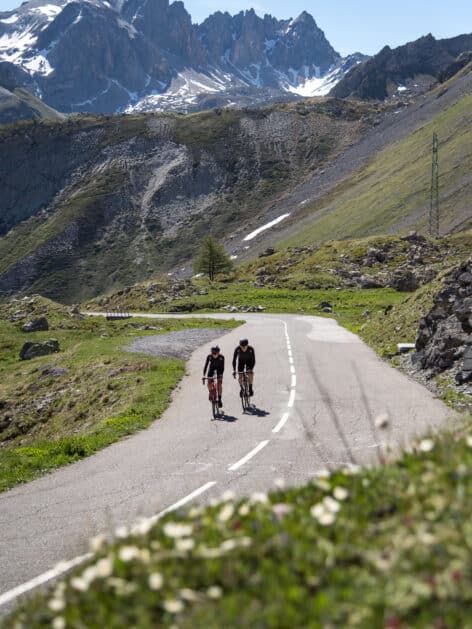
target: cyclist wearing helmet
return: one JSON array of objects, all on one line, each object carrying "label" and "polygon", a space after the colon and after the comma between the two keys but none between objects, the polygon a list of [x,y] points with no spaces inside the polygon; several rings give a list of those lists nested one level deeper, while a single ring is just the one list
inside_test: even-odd
[{"label": "cyclist wearing helmet", "polygon": [[[222,408],[223,405],[222,400],[222,385],[225,362],[224,356],[220,352],[219,346],[215,346],[211,348],[211,353],[207,356],[203,371],[203,378],[207,377],[208,378],[213,378],[216,373],[217,376],[218,407]],[[207,379],[208,388],[210,392],[210,381]],[[203,384],[205,384],[205,380],[203,379]]]},{"label": "cyclist wearing helmet", "polygon": [[243,393],[242,388],[242,382],[243,380],[241,372],[246,371],[249,385],[249,392],[250,396],[254,396],[253,385],[254,376],[253,371],[256,361],[254,348],[249,345],[247,337],[240,340],[239,345],[235,348],[234,352],[232,365],[233,367],[233,376],[236,377],[236,370],[239,374],[239,382],[241,386],[240,397]]}]

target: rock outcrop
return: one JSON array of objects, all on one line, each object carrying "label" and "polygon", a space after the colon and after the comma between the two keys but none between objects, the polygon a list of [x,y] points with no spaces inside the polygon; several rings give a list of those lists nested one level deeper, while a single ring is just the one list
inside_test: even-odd
[{"label": "rock outcrop", "polygon": [[30,360],[37,357],[48,355],[59,352],[60,350],[59,342],[55,339],[50,339],[46,341],[41,343],[27,342],[24,344],[20,352],[20,360]]},{"label": "rock outcrop", "polygon": [[29,332],[44,331],[49,331],[49,325],[46,317],[39,317],[29,321],[22,326],[22,331],[29,333]]},{"label": "rock outcrop", "polygon": [[430,371],[433,375],[452,368],[457,369],[457,382],[462,383],[472,379],[471,353],[472,349],[472,257],[444,279],[444,287],[434,299],[434,305],[426,316],[421,320],[416,341],[416,354],[414,359],[422,368]]},{"label": "rock outcrop", "polygon": [[459,54],[472,49],[472,35],[463,35],[449,39],[437,40],[430,34],[415,41],[399,47],[392,50],[389,46],[384,47],[379,53],[364,63],[355,67],[332,89],[331,94],[341,98],[351,97],[365,99],[376,99],[383,100],[395,93],[398,87],[402,87],[410,81],[413,83],[426,80],[425,87],[444,77],[444,73],[456,60]]}]

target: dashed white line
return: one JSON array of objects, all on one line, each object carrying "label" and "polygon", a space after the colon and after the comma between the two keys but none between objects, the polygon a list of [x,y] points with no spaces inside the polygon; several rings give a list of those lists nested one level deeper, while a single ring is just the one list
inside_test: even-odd
[{"label": "dashed white line", "polygon": [[[93,557],[93,553],[88,553],[77,557],[69,561],[65,561],[60,563],[52,569],[0,595],[0,607],[12,601],[23,594],[36,588],[62,575]],[[183,506],[216,485],[216,481],[212,481],[207,483],[151,518],[151,522],[155,522],[165,515]]]},{"label": "dashed white line", "polygon": [[289,417],[289,413],[288,412],[284,414],[278,424],[276,425],[272,431],[272,432],[277,433],[281,430]]},{"label": "dashed white line", "polygon": [[296,388],[296,375],[293,374],[291,377],[291,387],[292,389]]},{"label": "dashed white line", "polygon": [[0,607],[12,601],[19,596],[35,588],[40,586],[57,577],[67,572],[76,566],[88,560],[94,556],[90,553],[77,557],[69,561],[62,562],[52,569],[0,595]]},{"label": "dashed white line", "polygon": [[290,409],[291,408],[294,406],[296,391],[295,389],[291,389],[289,400],[287,405]]},{"label": "dashed white line", "polygon": [[291,374],[295,374],[295,368],[293,364],[292,364],[290,368],[291,372]]},{"label": "dashed white line", "polygon": [[238,469],[251,459],[253,457],[269,443],[269,440],[265,440],[260,443],[251,451],[241,459],[234,464],[229,467],[227,471],[234,471]]},{"label": "dashed white line", "polygon": [[168,513],[173,511],[183,506],[194,499],[210,489],[216,484],[216,481],[212,481],[207,483],[196,490],[162,511],[153,517],[156,521]]}]

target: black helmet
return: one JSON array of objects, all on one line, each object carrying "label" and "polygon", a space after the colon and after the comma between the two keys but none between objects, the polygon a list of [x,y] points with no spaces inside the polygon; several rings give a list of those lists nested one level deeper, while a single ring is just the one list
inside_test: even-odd
[{"label": "black helmet", "polygon": [[213,353],[220,352],[220,347],[218,346],[214,346],[211,348],[211,352]]},{"label": "black helmet", "polygon": [[242,346],[247,346],[248,344],[248,339],[246,338],[239,340],[239,344]]}]

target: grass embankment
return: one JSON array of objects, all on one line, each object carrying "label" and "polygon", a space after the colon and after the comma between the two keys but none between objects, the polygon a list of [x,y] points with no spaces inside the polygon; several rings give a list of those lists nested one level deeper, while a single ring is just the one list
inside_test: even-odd
[{"label": "grass embankment", "polygon": [[[149,326],[149,321],[136,320],[108,322],[104,319],[83,318],[71,315],[60,305],[36,297],[30,307],[25,301],[0,307],[0,344],[0,491],[8,489],[19,483],[27,481],[55,468],[87,456],[121,438],[147,426],[162,414],[169,402],[171,394],[184,372],[184,361],[128,353],[123,350],[137,336],[159,334],[191,327],[232,327],[239,324],[233,321],[195,320],[160,320],[153,330],[139,329]],[[61,352],[27,361],[19,361],[19,351],[25,341],[41,341],[54,337],[60,342]],[[20,328],[20,323],[46,312],[51,330],[25,334]],[[16,309],[23,310],[25,315],[15,325],[9,320]]]},{"label": "grass embankment", "polygon": [[321,475],[315,482],[299,489],[278,489],[269,495],[255,494],[238,502],[226,494],[218,504],[205,509],[195,507],[171,514],[159,522],[141,521],[126,538],[109,543],[94,539],[95,559],[25,603],[5,621],[5,628],[83,628],[132,626],[141,629],[156,627],[310,627],[407,628],[472,627],[470,612],[472,601],[472,527],[470,517],[472,506],[472,432],[462,431],[435,439],[423,439],[414,450],[396,462],[374,469],[340,471]]},{"label": "grass embankment", "polygon": [[385,148],[364,167],[338,185],[328,194],[311,204],[307,204],[302,216],[297,213],[297,224],[293,228],[293,232],[279,244],[284,247],[323,242],[328,239],[352,238],[370,234],[412,228],[427,229],[431,165],[431,141],[434,131],[439,135],[440,143],[441,233],[471,228],[471,184],[469,175],[472,141],[472,95],[467,95],[406,138]]}]

